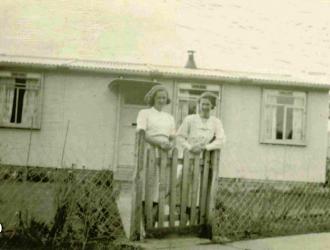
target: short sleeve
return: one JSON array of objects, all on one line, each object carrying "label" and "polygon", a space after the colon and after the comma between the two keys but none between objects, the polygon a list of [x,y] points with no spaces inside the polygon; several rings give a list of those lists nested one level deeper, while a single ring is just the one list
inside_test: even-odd
[{"label": "short sleeve", "polygon": [[146,130],[147,128],[147,112],[144,110],[140,110],[137,117],[137,131],[142,130]]},{"label": "short sleeve", "polygon": [[224,131],[222,123],[219,119],[216,118],[215,121],[215,140],[206,146],[207,151],[208,150],[211,150],[220,149],[225,142],[225,140],[226,140]]},{"label": "short sleeve", "polygon": [[221,120],[217,119],[216,120],[216,129],[215,134],[216,138],[218,138],[221,142],[222,144],[225,143],[225,134]]}]

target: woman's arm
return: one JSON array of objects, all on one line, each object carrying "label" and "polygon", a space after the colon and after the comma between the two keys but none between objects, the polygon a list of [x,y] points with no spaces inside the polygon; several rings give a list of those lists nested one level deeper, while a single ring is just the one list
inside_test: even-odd
[{"label": "woman's arm", "polygon": [[152,136],[150,136],[147,134],[146,133],[145,139],[148,143],[154,146],[158,146],[161,147],[162,142],[158,139]]},{"label": "woman's arm", "polygon": [[215,122],[215,139],[210,143],[205,146],[205,149],[209,151],[217,149],[220,149],[225,142],[225,135],[222,123],[219,119],[216,119]]}]

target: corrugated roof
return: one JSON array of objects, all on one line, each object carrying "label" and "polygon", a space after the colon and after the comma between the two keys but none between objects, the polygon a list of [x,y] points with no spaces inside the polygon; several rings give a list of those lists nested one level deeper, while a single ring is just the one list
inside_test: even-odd
[{"label": "corrugated roof", "polygon": [[153,76],[156,78],[161,77],[184,78],[191,79],[220,80],[250,84],[266,84],[303,87],[330,89],[330,77],[323,74],[320,78],[320,75],[316,73],[307,75],[295,76],[285,73],[281,74],[271,73],[244,72],[224,70],[204,69],[190,69],[186,68],[160,65],[142,64],[118,62],[72,59],[54,58],[12,55],[0,54],[0,66],[8,65],[17,66],[28,66],[53,69],[66,68],[66,69],[99,72]]}]

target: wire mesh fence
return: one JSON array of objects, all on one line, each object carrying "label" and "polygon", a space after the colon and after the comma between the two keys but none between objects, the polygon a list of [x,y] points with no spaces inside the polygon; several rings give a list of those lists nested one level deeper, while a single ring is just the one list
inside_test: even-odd
[{"label": "wire mesh fence", "polygon": [[219,181],[216,203],[216,209],[215,220],[213,224],[213,236],[214,240],[219,242],[284,235],[329,231],[330,229],[330,190],[326,184],[295,182],[263,181],[236,179],[229,179],[221,178]]},{"label": "wire mesh fence", "polygon": [[103,242],[114,242],[125,238],[124,232],[116,201],[119,194],[119,189],[113,179],[112,171],[106,170],[97,170],[57,169],[33,167],[0,166],[0,222],[4,231],[0,234],[0,248],[5,246],[24,242],[34,247],[43,246],[78,248],[84,248],[94,241]]}]

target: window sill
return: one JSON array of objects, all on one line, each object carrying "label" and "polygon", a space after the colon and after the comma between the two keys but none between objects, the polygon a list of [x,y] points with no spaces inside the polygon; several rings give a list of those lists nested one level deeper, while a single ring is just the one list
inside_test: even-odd
[{"label": "window sill", "polygon": [[260,142],[262,144],[282,145],[287,146],[295,146],[306,147],[307,145],[307,143],[305,142],[300,142],[284,141],[274,141],[276,140],[266,141],[265,140]]}]

